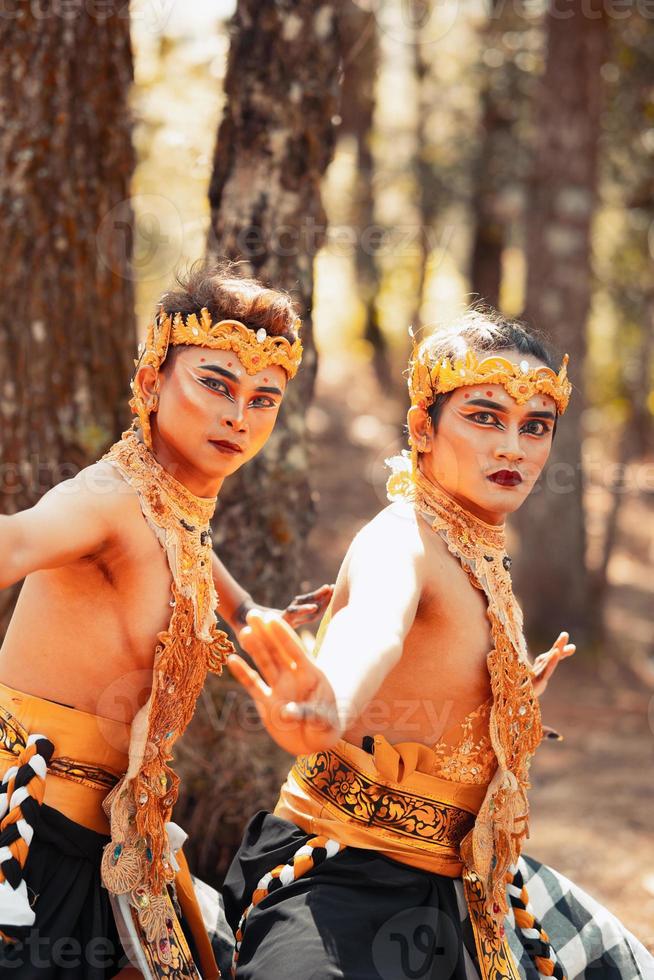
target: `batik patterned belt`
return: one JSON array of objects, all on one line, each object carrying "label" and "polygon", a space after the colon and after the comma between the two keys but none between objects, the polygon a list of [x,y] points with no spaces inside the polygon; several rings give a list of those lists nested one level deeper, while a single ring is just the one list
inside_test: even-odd
[{"label": "batik patterned belt", "polygon": [[378,831],[383,837],[391,835],[417,847],[443,849],[458,859],[458,848],[461,841],[474,825],[475,815],[457,806],[429,798],[398,786],[390,787],[375,780],[350,761],[334,751],[324,751],[308,756],[300,756],[291,771],[298,782],[346,821],[354,823],[371,832]]},{"label": "batik patterned belt", "polygon": [[[115,773],[102,767],[76,761],[67,757],[55,757],[50,759],[48,766],[48,771],[62,778],[68,779],[89,787],[108,791],[116,785],[120,777]],[[26,749],[29,737],[29,733],[15,716],[0,704],[0,751],[6,751],[18,757]]]}]

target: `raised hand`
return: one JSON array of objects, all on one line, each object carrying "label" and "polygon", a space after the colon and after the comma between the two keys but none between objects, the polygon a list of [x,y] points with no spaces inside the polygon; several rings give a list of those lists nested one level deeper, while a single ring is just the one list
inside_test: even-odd
[{"label": "raised hand", "polygon": [[298,595],[291,601],[282,614],[287,623],[295,629],[300,626],[319,618],[324,612],[332,597],[334,589],[333,585],[326,584],[306,594]]},{"label": "raised hand", "polygon": [[576,649],[576,645],[568,642],[570,635],[566,632],[561,632],[551,649],[535,658],[532,670],[532,676],[534,691],[537,695],[541,695],[544,691],[560,660],[573,655]]},{"label": "raised hand", "polygon": [[280,614],[253,609],[247,614],[247,625],[239,634],[238,641],[253,659],[259,671],[249,666],[242,657],[235,654],[228,657],[227,664],[232,674],[250,694],[269,733],[282,748],[294,755],[306,754],[327,748],[337,740],[341,734],[333,691],[323,673],[305,650],[299,638]]}]

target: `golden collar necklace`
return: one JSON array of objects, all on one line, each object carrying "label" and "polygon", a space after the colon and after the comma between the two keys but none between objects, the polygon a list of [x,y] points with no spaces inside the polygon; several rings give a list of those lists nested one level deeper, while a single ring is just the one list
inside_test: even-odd
[{"label": "golden collar necklace", "polygon": [[212,549],[209,523],[215,507],[215,499],[198,497],[166,471],[131,429],[102,457],[116,467],[136,493],[144,516],[166,554],[172,577],[171,618],[167,629],[158,634],[154,654],[151,695],[132,721],[128,771],[103,802],[111,821],[111,841],[104,849],[101,880],[112,895],[121,897],[135,913],[152,955],[165,973],[171,965],[173,953],[167,923],[172,916],[166,885],[174,879],[174,862],[168,830],[180,780],[170,765],[175,743],[190,722],[208,670],[219,674],[233,646],[218,625],[215,612],[218,601],[212,579]]}]

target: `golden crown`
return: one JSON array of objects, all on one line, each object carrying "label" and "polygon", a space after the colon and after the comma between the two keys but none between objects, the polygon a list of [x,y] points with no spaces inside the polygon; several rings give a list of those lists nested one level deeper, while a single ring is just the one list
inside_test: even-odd
[{"label": "golden crown", "polygon": [[[161,306],[157,315],[148,327],[145,342],[139,346],[139,356],[135,361],[136,367],[152,365],[158,372],[165,359],[170,346],[192,345],[221,350],[231,350],[236,354],[250,376],[270,366],[280,366],[290,379],[294,377],[301,363],[303,348],[299,337],[292,343],[285,337],[268,335],[264,328],[253,330],[236,319],[224,319],[213,323],[208,308],[202,308],[199,314],[166,314]],[[152,449],[149,417],[155,406],[151,398],[147,399],[135,377],[131,385],[133,395],[129,403],[133,413],[138,418],[145,444]],[[300,318],[294,322],[294,330],[299,332]]]},{"label": "golden crown", "polygon": [[468,349],[462,357],[442,357],[435,363],[430,363],[429,350],[420,345],[415,348],[409,367],[408,385],[412,404],[427,409],[434,401],[437,394],[449,392],[458,387],[486,383],[500,383],[519,404],[523,404],[537,393],[546,394],[553,398],[559,414],[563,414],[569,402],[572,386],[567,377],[568,354],[564,355],[559,373],[547,367],[530,368],[528,361],[523,359],[516,364],[505,357],[494,355],[481,358],[474,350]]},{"label": "golden crown", "polygon": [[[193,345],[232,351],[237,354],[248,374],[252,375],[268,366],[279,365],[285,370],[289,378],[294,377],[300,365],[303,349],[299,337],[291,344],[287,338],[279,336],[269,336],[263,327],[255,331],[236,319],[224,319],[213,323],[208,308],[202,308],[199,318],[195,313],[184,316],[180,313],[169,315],[160,310],[154,322],[149,325],[144,346],[139,350],[142,355],[137,364],[151,364],[158,368],[163,363],[170,345]],[[299,331],[300,321],[298,317],[293,327]]]}]

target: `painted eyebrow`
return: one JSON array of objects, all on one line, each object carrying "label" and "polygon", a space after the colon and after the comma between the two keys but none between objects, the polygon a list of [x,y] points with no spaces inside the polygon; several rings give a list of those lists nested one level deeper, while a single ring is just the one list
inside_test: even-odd
[{"label": "painted eyebrow", "polygon": [[[200,365],[201,369],[206,370],[224,377],[236,383],[240,383],[240,378],[231,372],[217,365]],[[266,393],[282,396],[283,392],[278,387],[268,386],[257,386],[256,391]]]},{"label": "painted eyebrow", "polygon": [[280,388],[269,386],[258,386],[255,390],[259,392],[274,394],[281,396],[283,394]]},{"label": "painted eyebrow", "polygon": [[239,377],[231,372],[217,365],[211,365],[202,364],[197,366],[202,370],[206,370],[224,377],[236,383],[240,382]]},{"label": "painted eyebrow", "polygon": [[[500,411],[506,414],[506,407],[499,403],[484,399],[474,399],[465,403],[467,405],[475,405],[489,408]],[[549,419],[554,421],[556,417],[553,412],[545,411],[529,411],[528,416],[544,419]]]}]

